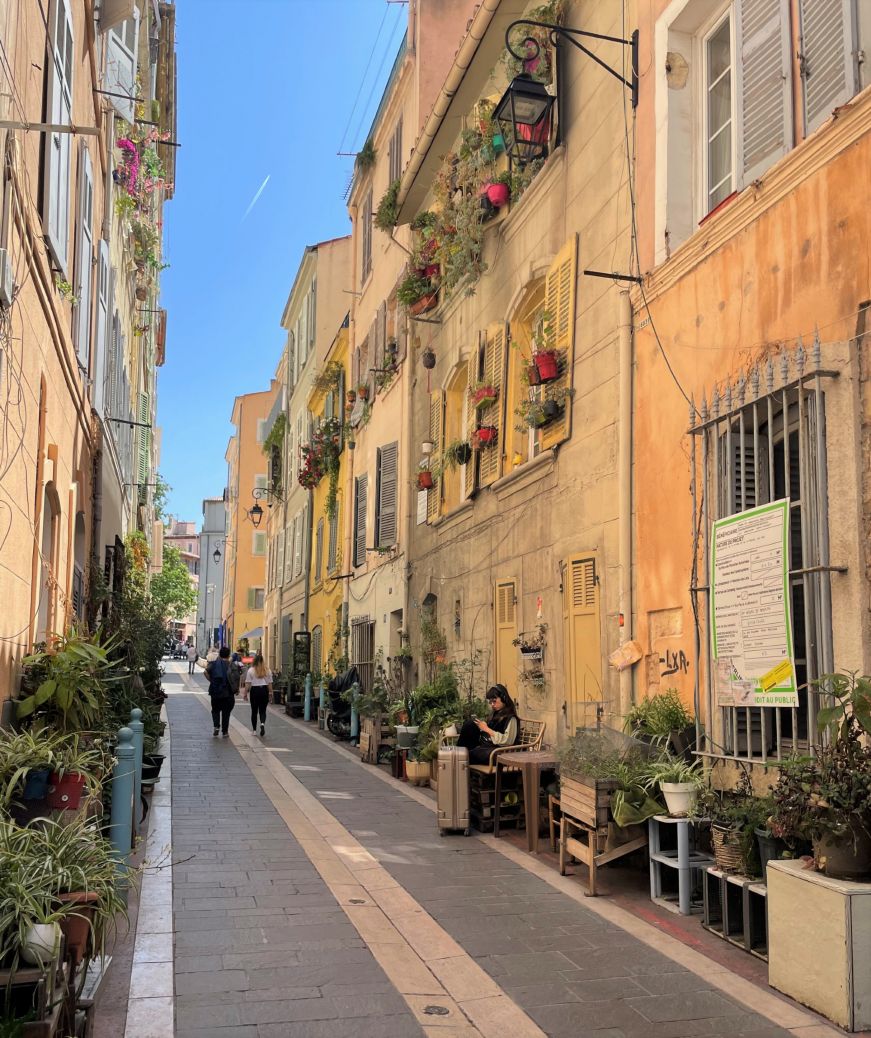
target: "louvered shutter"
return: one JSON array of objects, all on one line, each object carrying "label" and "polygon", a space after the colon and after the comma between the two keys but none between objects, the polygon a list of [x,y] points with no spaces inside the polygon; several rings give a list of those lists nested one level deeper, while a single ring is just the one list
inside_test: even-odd
[{"label": "louvered shutter", "polygon": [[[478,451],[473,451],[472,458],[464,467],[464,496],[467,498],[471,496],[477,485],[477,475]],[[465,439],[471,445],[477,417],[475,409],[467,392],[464,404],[465,410]],[[472,351],[468,363],[467,370],[468,374],[467,383],[470,390],[479,379],[480,346],[476,346]]]},{"label": "louvered shutter", "polygon": [[541,399],[556,399],[563,408],[561,416],[544,427],[540,433],[540,447],[547,450],[570,436],[572,401],[567,392],[571,389],[574,357],[575,308],[577,274],[577,239],[573,234],[555,258],[546,276],[544,309],[549,331],[547,347],[559,351],[560,375],[556,380],[542,387]]},{"label": "louvered shutter", "polygon": [[408,320],[404,311],[397,307],[395,299],[393,303],[395,316],[395,332],[397,340],[397,363],[405,359],[407,353],[408,331]]},{"label": "louvered shutter", "polygon": [[316,537],[314,567],[314,583],[320,583],[322,576],[323,552],[324,530],[324,520],[322,516],[318,521],[316,532]]},{"label": "louvered shutter", "polygon": [[376,538],[376,547],[388,547],[396,543],[397,521],[397,473],[398,443],[394,442],[380,449],[378,453],[378,472]]},{"label": "louvered shutter", "polygon": [[431,522],[438,517],[440,510],[441,491],[442,481],[438,474],[441,464],[443,445],[442,438],[444,406],[444,395],[442,391],[433,391],[430,397],[430,440],[433,445],[433,450],[430,456],[430,464],[434,471],[433,486],[427,493],[427,521]]},{"label": "louvered shutter", "polygon": [[373,366],[380,372],[385,369],[386,323],[386,303],[382,302],[377,312],[374,324],[375,343],[374,354],[374,362]]},{"label": "louvered shutter", "polygon": [[[138,469],[137,478],[140,488],[149,482],[150,461],[149,442],[149,435],[151,430],[140,425],[137,430],[139,447],[138,456]],[[140,392],[139,400],[138,422],[149,424],[149,394]]]},{"label": "louvered shutter", "polygon": [[[47,239],[55,260],[65,277],[68,267],[69,231],[69,209],[72,133],[43,133],[44,160],[43,205],[43,224]],[[75,62],[73,47],[72,21],[69,8],[69,0],[53,0],[51,21],[51,40],[47,56],[49,61],[48,84],[49,98],[47,106],[50,124],[70,125],[72,120],[72,72]]]},{"label": "louvered shutter", "polygon": [[285,549],[285,544],[286,536],[283,528],[278,535],[278,544],[276,566],[276,585],[280,586],[284,581]]},{"label": "louvered shutter", "polygon": [[856,66],[854,32],[854,0],[800,0],[802,77],[805,130],[809,133],[826,120],[835,108],[849,100],[856,92]]},{"label": "louvered shutter", "polygon": [[366,523],[368,476],[364,474],[355,479],[354,535],[353,554],[353,566],[362,566],[366,560]]},{"label": "louvered shutter", "polygon": [[327,569],[328,573],[332,573],[336,570],[337,560],[338,538],[338,525],[339,509],[337,508],[334,512],[329,521],[329,539],[327,559]]},{"label": "louvered shutter", "polygon": [[247,608],[252,611],[255,607],[256,597],[256,589],[252,587],[247,589]]},{"label": "louvered shutter", "polygon": [[293,556],[296,525],[295,519],[286,526],[285,537],[284,566],[283,583],[288,584],[291,582],[293,574]]},{"label": "louvered shutter", "polygon": [[297,518],[295,526],[294,551],[294,576],[298,576],[302,570],[302,560],[305,535],[305,522],[306,512],[304,509]]},{"label": "louvered shutter", "polygon": [[500,477],[502,470],[504,394],[506,350],[508,327],[504,322],[496,322],[487,329],[484,350],[484,364],[483,381],[492,385],[497,389],[497,398],[493,404],[478,412],[478,427],[490,426],[496,429],[496,438],[493,444],[482,447],[479,452],[479,485],[488,486]]},{"label": "louvered shutter", "polygon": [[93,177],[91,159],[86,143],[82,141],[80,146],[79,175],[78,235],[76,264],[77,274],[75,292],[78,298],[77,320],[74,327],[76,351],[82,373],[89,374],[91,338],[92,303],[93,241]]},{"label": "louvered shutter", "polygon": [[737,67],[736,78],[737,112],[737,188],[741,189],[760,176],[792,146],[791,64],[789,0],[738,0],[736,7],[736,43]]},{"label": "louvered shutter", "polygon": [[596,577],[596,559],[594,555],[578,555],[568,560],[566,578],[566,616],[568,648],[567,659],[567,683],[572,722],[575,729],[596,719],[589,718],[583,704],[602,700],[601,667],[601,639],[599,609],[599,587]]},{"label": "louvered shutter", "polygon": [[101,238],[98,250],[97,303],[94,341],[95,345],[94,379],[93,388],[93,405],[98,414],[102,417],[105,404],[105,386],[107,373],[109,326],[109,286],[110,276],[108,243]]},{"label": "louvered shutter", "polygon": [[139,23],[139,11],[134,7],[132,18],[128,19],[110,31],[107,37],[107,51],[105,83],[106,96],[117,113],[128,122],[133,123],[135,106]]},{"label": "louvered shutter", "polygon": [[516,701],[518,678],[518,669],[516,664],[517,650],[513,643],[517,633],[516,602],[516,582],[513,580],[497,581],[495,588],[495,680],[505,685],[512,697]]}]

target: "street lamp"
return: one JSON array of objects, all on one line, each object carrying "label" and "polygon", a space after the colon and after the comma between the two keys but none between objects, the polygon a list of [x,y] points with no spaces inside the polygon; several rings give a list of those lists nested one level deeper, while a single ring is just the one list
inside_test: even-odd
[{"label": "street lamp", "polygon": [[263,515],[263,510],[258,501],[248,512],[248,515],[254,527],[259,528]]},{"label": "street lamp", "polygon": [[512,161],[523,167],[532,160],[543,157],[547,146],[550,127],[550,115],[555,99],[543,85],[524,73],[514,78],[494,111],[494,118],[504,139],[506,149]]}]

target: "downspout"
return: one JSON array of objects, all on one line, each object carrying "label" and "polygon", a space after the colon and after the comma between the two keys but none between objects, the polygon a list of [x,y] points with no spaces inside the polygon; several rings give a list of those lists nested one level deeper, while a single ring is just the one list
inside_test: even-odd
[{"label": "downspout", "polygon": [[[347,474],[344,506],[345,510],[343,564],[340,568],[349,574],[353,572],[353,561],[351,553],[355,500],[354,488],[355,470],[355,452],[347,448]],[[353,375],[353,362],[356,345],[356,318],[357,296],[353,287],[357,284],[358,273],[357,262],[356,235],[352,234],[351,265],[351,301],[349,321],[348,352],[348,372]],[[353,577],[349,577],[343,581],[342,620],[343,635],[345,659],[350,660],[350,587]],[[358,204],[349,205],[349,212],[353,228],[357,229]],[[344,400],[340,404],[344,408]]]},{"label": "downspout", "polygon": [[[619,588],[620,640],[622,645],[633,639],[632,587],[632,371],[633,362],[632,339],[632,312],[629,292],[621,289],[619,297],[618,338],[619,372],[618,439],[618,508]],[[620,684],[620,715],[624,718],[631,707],[633,698],[633,667],[626,667],[619,672]]]},{"label": "downspout", "polygon": [[308,489],[307,510],[306,508],[308,518],[306,538],[303,555],[305,568],[304,579],[303,630],[309,631],[309,606],[312,538],[313,520],[313,489]]},{"label": "downspout", "polygon": [[405,391],[404,405],[405,409],[402,437],[405,476],[402,486],[406,505],[405,528],[402,547],[406,556],[405,571],[403,575],[403,630],[408,631],[408,591],[411,574],[411,544],[416,514],[416,499],[412,489],[413,441],[413,411],[414,375],[412,367],[412,352],[414,345],[412,337],[412,323],[406,314],[404,318],[406,322]]},{"label": "downspout", "polygon": [[31,567],[31,582],[30,609],[28,633],[28,647],[34,646],[35,627],[40,596],[40,561],[42,537],[42,515],[45,487],[44,479],[46,423],[47,415],[46,384],[44,375],[40,381],[40,389],[38,419],[38,436],[36,456],[36,468],[34,514],[33,527],[34,531]]}]

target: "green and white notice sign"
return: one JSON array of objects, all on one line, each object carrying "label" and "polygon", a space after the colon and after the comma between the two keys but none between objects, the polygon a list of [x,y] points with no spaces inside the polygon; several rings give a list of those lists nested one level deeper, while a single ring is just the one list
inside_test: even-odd
[{"label": "green and white notice sign", "polygon": [[797,693],[793,649],[789,581],[789,499],[784,499],[715,521],[711,549],[710,630],[717,703],[722,706],[797,706]]}]

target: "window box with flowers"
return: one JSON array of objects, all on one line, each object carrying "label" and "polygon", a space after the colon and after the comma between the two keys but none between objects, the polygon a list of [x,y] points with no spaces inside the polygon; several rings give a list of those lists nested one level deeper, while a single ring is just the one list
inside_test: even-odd
[{"label": "window box with flowers", "polygon": [[301,486],[305,489],[314,489],[325,476],[329,476],[329,485],[324,507],[327,518],[331,519],[336,515],[339,471],[344,428],[340,418],[324,418],[313,432],[311,443],[302,446],[302,464],[298,479]]},{"label": "window box with flowers", "polygon": [[547,625],[541,622],[533,631],[521,632],[511,643],[519,648],[521,657],[526,660],[542,660],[545,646]]},{"label": "window box with flowers", "polygon": [[483,409],[491,405],[496,402],[498,395],[498,389],[490,383],[486,382],[480,382],[471,388],[470,395],[473,405],[477,409]]},{"label": "window box with flowers", "polygon": [[496,445],[498,441],[498,429],[494,426],[482,426],[473,433],[473,447],[480,449]]}]

